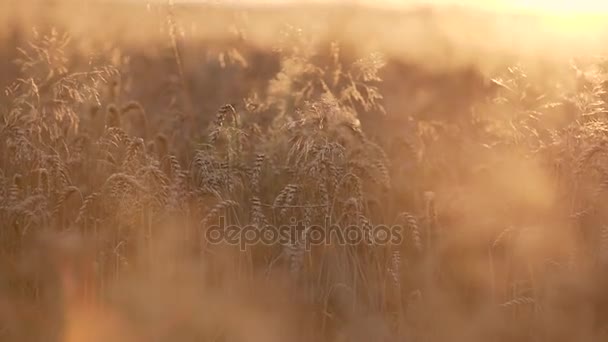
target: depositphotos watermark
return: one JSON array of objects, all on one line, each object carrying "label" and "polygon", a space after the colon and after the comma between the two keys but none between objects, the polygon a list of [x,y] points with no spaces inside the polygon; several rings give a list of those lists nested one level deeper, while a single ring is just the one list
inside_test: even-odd
[{"label": "depositphotos watermark", "polygon": [[217,224],[207,226],[204,237],[209,244],[225,244],[238,246],[244,252],[248,247],[262,244],[266,245],[285,244],[297,245],[309,251],[313,246],[326,245],[399,245],[403,242],[402,225],[349,225],[343,226],[331,223],[327,218],[323,225],[307,225],[303,222],[292,218],[289,224],[277,226],[273,225],[227,225],[225,217],[219,216]]}]

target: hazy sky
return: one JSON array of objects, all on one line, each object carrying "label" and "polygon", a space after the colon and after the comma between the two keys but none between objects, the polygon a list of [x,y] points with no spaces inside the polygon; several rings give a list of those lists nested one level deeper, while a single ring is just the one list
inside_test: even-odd
[{"label": "hazy sky", "polygon": [[242,3],[248,4],[255,3],[262,3],[275,4],[301,2],[308,3],[321,3],[325,2],[342,3],[359,3],[380,6],[405,6],[415,4],[457,4],[476,7],[500,9],[522,9],[544,11],[558,12],[563,14],[570,12],[587,12],[608,11],[608,0],[173,0],[177,2],[182,1],[193,1],[237,4]]}]

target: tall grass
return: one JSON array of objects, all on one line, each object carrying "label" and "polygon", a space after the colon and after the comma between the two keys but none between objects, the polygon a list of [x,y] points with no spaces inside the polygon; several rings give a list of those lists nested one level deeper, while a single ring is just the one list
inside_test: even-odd
[{"label": "tall grass", "polygon": [[[406,64],[383,51],[370,54],[347,41],[320,38],[302,28],[286,27],[282,41],[271,51],[249,43],[241,18],[228,23],[237,37],[220,43],[180,36],[180,23],[173,6],[157,8],[164,14],[158,24],[168,29],[167,46],[138,50],[106,37],[108,46],[93,49],[93,58],[71,46],[87,43],[86,37],[73,38],[61,29],[40,29],[17,48],[17,78],[8,82],[0,114],[0,341],[280,341],[291,340],[354,341],[604,341],[608,336],[606,277],[608,238],[605,214],[607,174],[607,64],[602,58],[564,64],[551,82],[538,82],[525,66],[516,64],[489,74],[472,67],[434,73],[418,65]],[[293,220],[304,222],[304,229],[271,244],[232,245],[210,243],[207,232],[222,219],[228,225],[263,227],[289,225]],[[398,243],[310,244],[312,227],[329,223],[359,229],[363,236],[379,225],[399,225],[403,238]],[[179,44],[207,47],[209,59],[193,62]]]}]

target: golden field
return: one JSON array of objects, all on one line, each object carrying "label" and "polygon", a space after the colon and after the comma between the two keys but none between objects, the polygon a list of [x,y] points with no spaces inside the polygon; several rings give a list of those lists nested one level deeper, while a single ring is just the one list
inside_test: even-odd
[{"label": "golden field", "polygon": [[[463,3],[335,2],[7,1],[0,4],[0,312],[0,341],[86,342],[91,341],[473,341],[605,341],[608,337],[608,192],[608,62],[605,58],[607,28],[602,5],[591,1],[555,3]],[[275,238],[263,234],[294,225]],[[217,233],[218,222],[236,229]]]}]

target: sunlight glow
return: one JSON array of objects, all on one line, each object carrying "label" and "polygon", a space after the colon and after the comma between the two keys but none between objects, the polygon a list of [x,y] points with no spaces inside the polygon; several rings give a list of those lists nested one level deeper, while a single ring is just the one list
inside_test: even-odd
[{"label": "sunlight glow", "polygon": [[582,13],[589,14],[608,11],[608,2],[601,0],[531,0],[515,0],[509,2],[515,7],[516,7],[528,10],[539,11],[544,11],[565,14],[571,14]]}]

